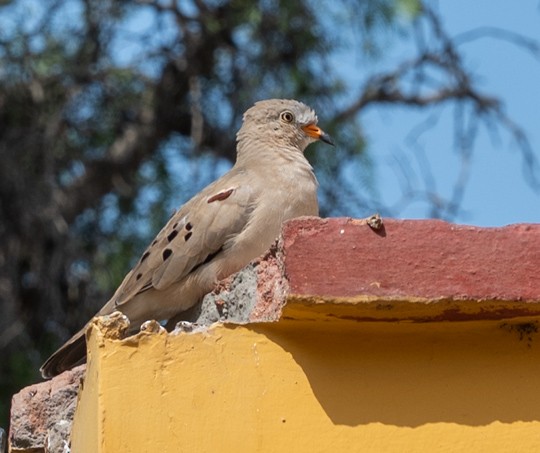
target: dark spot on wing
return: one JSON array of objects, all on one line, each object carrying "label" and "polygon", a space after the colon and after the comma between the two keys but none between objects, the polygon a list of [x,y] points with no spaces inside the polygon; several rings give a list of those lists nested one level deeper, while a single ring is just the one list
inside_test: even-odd
[{"label": "dark spot on wing", "polygon": [[167,248],[163,250],[162,256],[164,261],[168,259],[172,254],[172,250],[168,248]]},{"label": "dark spot on wing", "polygon": [[146,251],[142,256],[140,260],[140,263],[144,262],[148,257],[149,257],[150,253],[149,251]]},{"label": "dark spot on wing", "polygon": [[175,230],[173,230],[167,237],[168,242],[171,242],[178,234],[179,233]]},{"label": "dark spot on wing", "polygon": [[173,225],[173,229],[176,229],[178,225],[178,222]]},{"label": "dark spot on wing", "polygon": [[191,223],[189,221],[185,226],[186,230],[188,231],[192,230],[193,227]]},{"label": "dark spot on wing", "polygon": [[152,243],[151,246],[152,246],[156,245],[158,241],[157,240],[156,238]]},{"label": "dark spot on wing", "polygon": [[141,276],[142,278],[142,273],[138,273],[136,276],[136,279],[137,281],[140,280]]},{"label": "dark spot on wing", "polygon": [[187,241],[189,240],[192,235],[192,232],[188,232],[184,237],[184,240]]}]

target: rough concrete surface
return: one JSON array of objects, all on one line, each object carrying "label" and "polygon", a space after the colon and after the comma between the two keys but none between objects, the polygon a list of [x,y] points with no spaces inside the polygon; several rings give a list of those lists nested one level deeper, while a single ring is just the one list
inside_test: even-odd
[{"label": "rough concrete surface", "polygon": [[361,220],[348,218],[333,218],[329,219],[308,218],[286,222],[283,231],[283,247],[285,271],[289,281],[291,294],[337,297],[371,296],[381,298],[422,298],[426,300],[455,300],[540,302],[540,224],[519,224],[493,228],[485,228],[453,224],[437,220],[405,220],[385,219],[383,228],[375,232]]},{"label": "rough concrete surface", "polygon": [[70,430],[77,401],[77,395],[81,381],[84,375],[85,364],[70,371],[63,373],[52,380],[33,385],[23,389],[13,397],[11,411],[10,444],[12,452],[32,452],[65,453]]},{"label": "rough concrete surface", "polygon": [[239,324],[243,324],[249,322],[249,316],[257,300],[256,289],[257,276],[255,263],[251,263],[239,272],[221,282],[215,290],[204,297],[202,303],[192,309],[188,315],[183,318],[186,320],[201,325],[210,325],[216,322],[230,322]]},{"label": "rough concrete surface", "polygon": [[185,314],[181,319],[199,325],[206,326],[218,322],[226,322],[240,324],[251,322],[278,321],[280,317],[282,307],[285,302],[288,288],[287,280],[283,272],[283,258],[281,254],[281,241],[276,241],[270,250],[237,273],[220,282],[213,292],[206,295],[201,304],[195,307]]}]

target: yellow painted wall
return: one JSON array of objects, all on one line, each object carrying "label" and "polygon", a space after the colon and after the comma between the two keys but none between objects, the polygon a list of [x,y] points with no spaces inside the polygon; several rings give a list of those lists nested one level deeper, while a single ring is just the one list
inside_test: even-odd
[{"label": "yellow painted wall", "polygon": [[89,332],[89,367],[75,418],[72,436],[72,453],[116,452],[506,452],[540,452],[540,344],[535,332],[538,320],[412,323],[404,322],[354,322],[330,316],[311,320],[293,319],[273,323],[242,326],[217,326],[200,333],[142,333],[134,340],[108,340],[95,325]]}]

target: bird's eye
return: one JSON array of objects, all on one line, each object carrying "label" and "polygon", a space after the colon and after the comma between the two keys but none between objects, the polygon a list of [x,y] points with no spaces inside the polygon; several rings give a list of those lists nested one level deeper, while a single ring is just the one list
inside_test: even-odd
[{"label": "bird's eye", "polygon": [[280,116],[283,121],[287,123],[291,123],[294,119],[294,116],[291,112],[287,111],[283,111]]}]

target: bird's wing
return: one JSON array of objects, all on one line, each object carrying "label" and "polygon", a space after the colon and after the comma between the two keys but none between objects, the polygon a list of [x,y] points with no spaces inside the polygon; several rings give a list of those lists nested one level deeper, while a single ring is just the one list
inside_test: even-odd
[{"label": "bird's wing", "polygon": [[114,305],[121,310],[121,306],[137,294],[152,288],[163,290],[183,278],[200,265],[212,259],[223,247],[227,240],[241,232],[248,222],[254,203],[254,192],[242,177],[229,173],[188,202],[176,212],[143,254],[138,263],[126,277],[113,297]]}]

